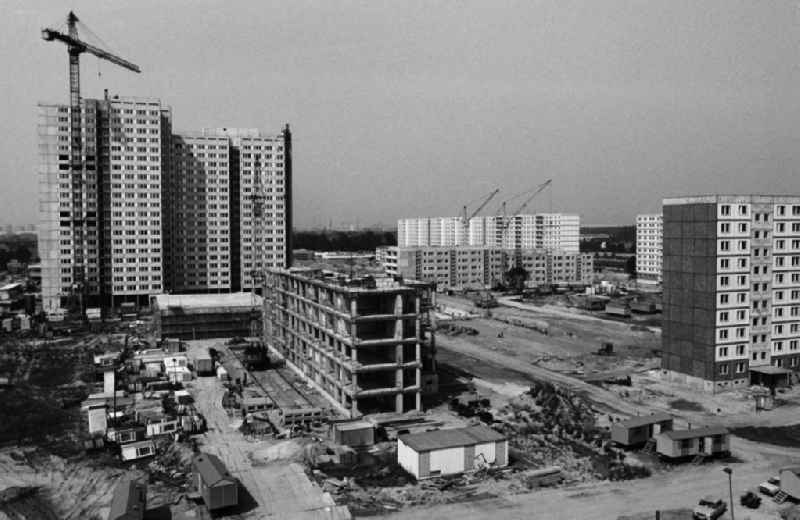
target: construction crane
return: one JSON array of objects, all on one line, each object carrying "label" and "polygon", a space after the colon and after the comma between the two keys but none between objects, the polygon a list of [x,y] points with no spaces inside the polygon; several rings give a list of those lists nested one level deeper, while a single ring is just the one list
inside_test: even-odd
[{"label": "construction crane", "polygon": [[77,296],[80,315],[85,319],[85,306],[87,298],[86,271],[86,259],[88,251],[87,232],[87,208],[84,202],[86,197],[87,171],[84,158],[86,154],[82,137],[81,122],[80,69],[79,58],[81,53],[88,53],[137,73],[141,72],[138,66],[105,50],[81,40],[78,33],[78,24],[90,35],[94,34],[81,23],[75,13],[70,11],[66,19],[67,33],[51,28],[42,28],[41,37],[46,41],[58,41],[66,44],[69,58],[70,135],[71,191],[71,225],[73,237],[73,263],[72,267],[73,281],[71,288],[70,301]]},{"label": "construction crane", "polygon": [[[475,200],[463,206],[463,222],[466,226],[471,219],[475,217],[479,212],[483,210],[488,203],[493,199],[500,190],[499,188],[492,190],[488,195]],[[480,200],[483,199],[483,202],[471,213],[473,214],[468,215],[468,206]]]},{"label": "construction crane", "polygon": [[[512,219],[517,216],[521,214],[534,198],[545,189],[552,184],[552,179],[549,179],[532,190],[534,191],[510,217],[506,218],[504,213],[502,228],[503,234],[509,226]],[[503,204],[503,211],[505,209],[506,200]]]}]

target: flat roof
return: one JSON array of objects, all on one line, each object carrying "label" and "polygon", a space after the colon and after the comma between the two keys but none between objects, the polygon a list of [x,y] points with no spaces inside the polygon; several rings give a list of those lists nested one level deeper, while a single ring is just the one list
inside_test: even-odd
[{"label": "flat roof", "polygon": [[618,423],[620,425],[627,428],[633,428],[670,420],[673,420],[673,416],[664,412],[658,412],[650,415],[641,416],[637,416]]},{"label": "flat roof", "polygon": [[367,421],[359,420],[361,421],[354,421],[338,423],[334,423],[334,428],[340,431],[347,431],[367,429],[374,429],[374,425]]},{"label": "flat roof", "polygon": [[729,430],[727,428],[719,426],[711,426],[709,427],[705,427],[686,430],[676,430],[664,432],[661,434],[673,440],[679,440],[710,436],[719,435],[724,435],[729,434]]},{"label": "flat roof", "polygon": [[169,308],[198,309],[220,307],[252,307],[254,304],[260,307],[263,301],[262,297],[249,292],[239,292],[235,293],[207,294],[183,294],[179,295],[171,294],[161,294],[153,296],[159,309],[164,310]]},{"label": "flat roof", "polygon": [[470,427],[432,431],[414,434],[403,434],[397,438],[417,452],[422,452],[462,446],[470,446],[483,443],[501,441],[507,439],[504,435],[484,425]]},{"label": "flat roof", "polygon": [[789,195],[749,194],[741,195],[731,194],[704,194],[678,197],[663,198],[663,206],[672,205],[706,203],[706,204],[727,203],[735,204],[738,203],[783,203],[788,204],[800,202],[800,195]]}]

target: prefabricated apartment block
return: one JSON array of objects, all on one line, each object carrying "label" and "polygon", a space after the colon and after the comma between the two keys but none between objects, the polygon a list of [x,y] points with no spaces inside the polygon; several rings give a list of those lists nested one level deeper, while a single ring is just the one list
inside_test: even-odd
[{"label": "prefabricated apartment block", "polygon": [[663,236],[663,216],[659,214],[639,214],[636,219],[636,274],[637,282],[648,284],[659,284],[662,279],[662,262],[663,254],[662,250]]},{"label": "prefabricated apartment block", "polygon": [[505,436],[486,426],[481,425],[463,428],[433,431],[414,434],[403,434],[398,437],[397,446],[398,463],[417,479],[421,479],[460,473],[479,469],[488,466],[502,467],[508,465],[508,441]]},{"label": "prefabricated apartment block", "polygon": [[489,288],[503,281],[507,272],[514,267],[522,267],[528,272],[527,287],[538,287],[565,284],[590,284],[593,278],[594,262],[592,254],[540,249],[506,249],[482,246],[436,247],[397,247],[391,246],[380,251],[384,269],[388,275],[409,278],[437,284],[437,289]]},{"label": "prefabricated apartment block", "polygon": [[420,411],[422,390],[436,376],[435,343],[431,316],[435,294],[430,284],[409,281],[402,283],[389,279],[349,279],[343,275],[312,269],[268,270],[265,294],[265,343],[292,367],[314,384],[352,418],[368,413]]},{"label": "prefabricated apartment block", "polygon": [[728,389],[750,384],[750,372],[769,365],[786,370],[798,370],[800,359],[800,196],[728,195],[705,196],[665,199],[663,209],[663,302],[662,367],[665,377],[711,391]]}]

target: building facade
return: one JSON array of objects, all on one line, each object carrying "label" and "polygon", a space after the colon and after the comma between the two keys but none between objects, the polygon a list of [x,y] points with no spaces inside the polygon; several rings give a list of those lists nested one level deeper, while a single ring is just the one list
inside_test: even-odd
[{"label": "building facade", "polygon": [[510,249],[465,246],[467,247],[390,247],[382,254],[384,269],[389,275],[435,283],[439,289],[489,288],[503,281],[505,273],[515,266],[523,267],[530,274],[526,284],[530,287],[565,284],[590,284],[593,277],[593,256],[589,254],[578,254],[552,250]]},{"label": "building facade", "polygon": [[711,196],[664,199],[663,228],[663,297],[662,368],[669,377],[714,391],[749,384],[749,372],[765,365],[792,370],[798,367],[800,332],[800,196]]},{"label": "building facade", "polygon": [[267,275],[265,297],[265,343],[349,416],[357,417],[368,413],[422,411],[421,397],[426,388],[435,387],[436,373],[434,329],[431,316],[435,295],[430,285],[417,282],[398,283],[390,279],[352,279],[319,270],[295,268],[290,270],[270,269]]},{"label": "building facade", "polygon": [[146,307],[150,295],[166,292],[228,292],[260,288],[264,268],[289,266],[291,262],[291,136],[288,125],[282,133],[269,136],[253,129],[217,129],[173,135],[171,110],[156,99],[115,97],[100,100],[84,99],[75,114],[68,105],[48,104],[39,105],[39,249],[42,260],[43,311],[53,315],[68,309],[81,312],[90,307],[113,309],[126,302]]},{"label": "building facade", "polygon": [[169,167],[168,145],[171,128],[171,111],[157,99],[115,98],[99,100],[82,100],[79,114],[67,105],[39,105],[39,180],[40,202],[39,249],[42,260],[42,287],[44,312],[53,312],[68,305],[86,306],[111,306],[123,302],[146,302],[148,295],[163,291],[161,191],[163,171]]},{"label": "building facade", "polygon": [[487,247],[513,249],[535,249],[558,250],[573,253],[579,253],[580,216],[555,213],[528,214],[509,217],[495,216],[472,217],[467,224],[461,217],[410,218],[398,220],[398,247],[421,247],[438,246],[445,247],[462,246]]},{"label": "building facade", "polygon": [[648,284],[657,284],[662,282],[662,252],[663,230],[663,214],[643,214],[637,215],[636,224],[636,273],[638,282]]}]

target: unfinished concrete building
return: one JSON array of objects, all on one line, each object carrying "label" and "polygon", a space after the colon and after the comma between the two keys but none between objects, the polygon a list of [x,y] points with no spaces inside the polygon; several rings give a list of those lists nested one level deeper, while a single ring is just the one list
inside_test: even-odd
[{"label": "unfinished concrete building", "polygon": [[260,309],[263,301],[257,294],[241,293],[171,295],[165,294],[153,296],[150,305],[153,310],[154,322],[157,336],[189,340],[213,338],[226,338],[256,335],[262,327]]},{"label": "unfinished concrete building", "polygon": [[272,350],[353,418],[369,413],[421,411],[423,391],[436,389],[435,341],[431,313],[434,303],[435,293],[431,284],[408,281],[400,283],[390,278],[377,279],[371,278],[349,279],[343,275],[311,269],[270,269],[267,275],[265,294],[265,340]]}]

